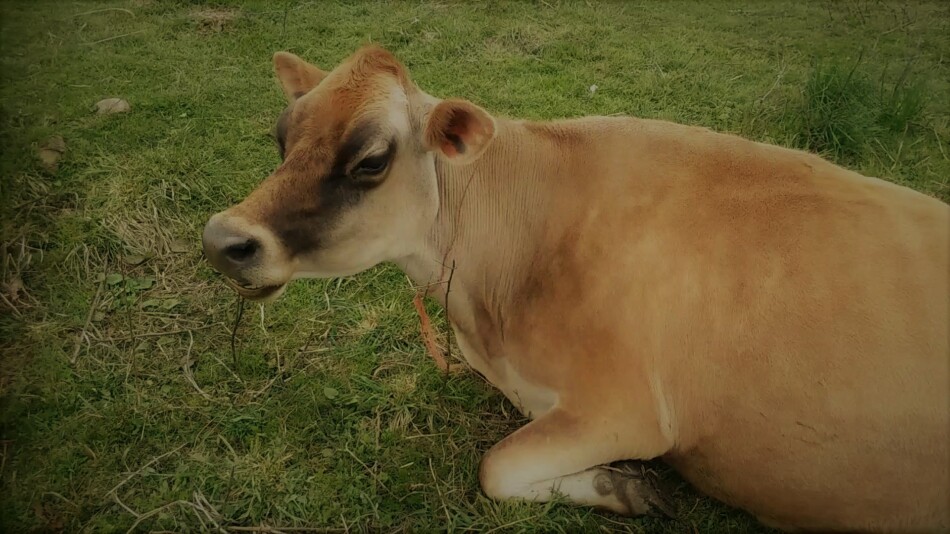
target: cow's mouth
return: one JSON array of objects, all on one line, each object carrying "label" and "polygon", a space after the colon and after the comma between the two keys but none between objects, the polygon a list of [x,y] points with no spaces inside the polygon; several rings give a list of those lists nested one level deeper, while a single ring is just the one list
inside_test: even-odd
[{"label": "cow's mouth", "polygon": [[277,296],[281,290],[286,286],[284,284],[265,286],[258,286],[247,284],[243,284],[232,278],[225,276],[225,280],[229,286],[233,289],[242,297],[251,300],[259,301],[268,299],[268,298]]}]

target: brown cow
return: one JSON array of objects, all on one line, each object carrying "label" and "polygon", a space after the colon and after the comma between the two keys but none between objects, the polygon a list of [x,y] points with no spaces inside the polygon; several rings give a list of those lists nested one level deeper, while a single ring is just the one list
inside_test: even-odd
[{"label": "brown cow", "polygon": [[663,505],[638,471],[604,468],[615,461],[663,458],[703,492],[751,512],[768,524],[790,529],[921,530],[950,529],[950,206],[921,193],[846,170],[814,155],[662,121],[597,117],[535,123],[495,117],[469,101],[431,97],[413,84],[405,67],[386,50],[366,46],[329,73],[283,51],[273,56],[277,75],[290,104],[277,125],[283,163],[244,201],[212,217],[204,231],[205,255],[245,298],[275,299],[294,278],[347,276],[392,261],[445,305],[448,277],[450,319],[465,359],[533,420],[489,450],[480,467],[481,488],[492,498],[546,501],[557,491],[573,502],[634,515]]}]

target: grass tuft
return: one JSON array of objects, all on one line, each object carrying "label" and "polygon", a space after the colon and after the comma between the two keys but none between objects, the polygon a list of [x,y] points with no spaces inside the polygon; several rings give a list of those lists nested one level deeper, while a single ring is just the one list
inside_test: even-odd
[{"label": "grass tuft", "polygon": [[891,84],[887,83],[886,76],[882,74],[879,89],[878,100],[879,112],[876,123],[891,133],[903,132],[913,124],[921,119],[928,102],[928,80],[923,77],[912,78],[911,68],[913,63],[908,61],[897,80]]},{"label": "grass tuft", "polygon": [[889,80],[886,69],[882,72],[877,91],[859,59],[851,65],[834,64],[818,64],[814,66],[801,92],[800,106],[793,109],[792,119],[797,129],[797,146],[848,163],[858,162],[868,150],[870,143],[893,142],[897,134],[901,134],[922,118],[927,104],[927,79],[923,77],[913,78],[911,72],[912,62],[907,62],[895,81]]},{"label": "grass tuft", "polygon": [[802,90],[802,104],[799,112],[800,122],[800,146],[811,151],[829,155],[837,159],[852,159],[861,155],[869,138],[873,137],[875,125],[872,105],[873,87],[858,69],[858,62],[849,68],[838,65],[816,65]]}]

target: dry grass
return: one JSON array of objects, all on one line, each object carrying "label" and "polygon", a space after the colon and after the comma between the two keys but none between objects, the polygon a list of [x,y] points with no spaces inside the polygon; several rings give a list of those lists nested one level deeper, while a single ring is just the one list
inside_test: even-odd
[{"label": "dry grass", "polygon": [[196,24],[198,32],[202,34],[212,34],[233,29],[234,24],[240,15],[240,11],[233,9],[197,9],[190,13],[190,17]]}]

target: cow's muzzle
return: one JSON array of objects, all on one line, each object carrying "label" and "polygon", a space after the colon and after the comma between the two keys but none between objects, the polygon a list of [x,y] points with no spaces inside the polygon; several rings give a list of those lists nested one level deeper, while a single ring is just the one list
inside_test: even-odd
[{"label": "cow's muzzle", "polygon": [[268,276],[268,261],[275,256],[274,251],[268,250],[268,244],[275,241],[251,230],[249,225],[241,218],[221,213],[214,216],[209,220],[204,229],[202,239],[204,253],[212,267],[224,275],[229,285],[243,297],[255,300],[267,299],[280,291],[285,284],[286,280],[274,280],[272,276]]}]

